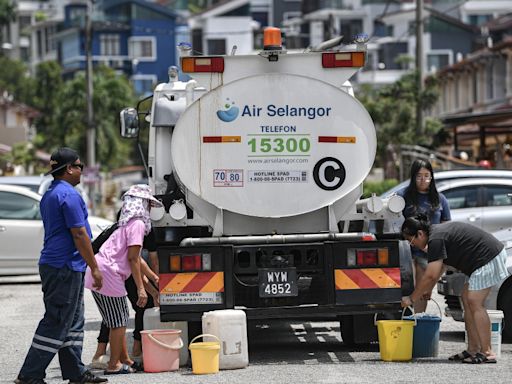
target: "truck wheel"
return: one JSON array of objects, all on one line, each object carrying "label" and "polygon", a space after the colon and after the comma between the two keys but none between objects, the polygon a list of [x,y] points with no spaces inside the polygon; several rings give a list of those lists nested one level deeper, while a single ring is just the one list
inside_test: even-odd
[{"label": "truck wheel", "polygon": [[374,314],[360,314],[358,315],[346,315],[340,316],[340,331],[343,343],[348,346],[367,344],[378,340],[377,330],[374,324]]},{"label": "truck wheel", "polygon": [[[188,343],[190,343],[193,338],[201,334],[202,334],[202,322],[200,321],[188,321]],[[200,341],[202,340],[197,340]]]},{"label": "truck wheel", "polygon": [[512,280],[509,280],[505,282],[500,290],[497,308],[504,312],[504,324],[503,328],[502,333],[503,342],[512,342]]},{"label": "truck wheel", "polygon": [[355,345],[354,334],[354,316],[350,315],[345,315],[340,317],[340,332],[343,343],[347,346],[353,346]]}]

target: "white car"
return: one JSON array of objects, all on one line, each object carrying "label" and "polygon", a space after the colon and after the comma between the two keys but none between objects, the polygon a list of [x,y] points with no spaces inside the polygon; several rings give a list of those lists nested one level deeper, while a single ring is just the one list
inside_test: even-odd
[{"label": "white car", "polygon": [[[42,196],[25,187],[0,184],[0,275],[22,275],[38,273],[38,262],[44,239],[44,231],[39,208],[39,204]],[[89,216],[88,220],[94,237],[113,222],[99,217]]]}]

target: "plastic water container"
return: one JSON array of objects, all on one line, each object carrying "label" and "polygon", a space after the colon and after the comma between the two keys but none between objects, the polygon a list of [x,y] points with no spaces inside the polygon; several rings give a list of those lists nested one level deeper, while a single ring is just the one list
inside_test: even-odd
[{"label": "plastic water container", "polygon": [[404,319],[412,320],[416,320],[416,327],[414,328],[413,339],[413,352],[412,354],[413,358],[428,357],[438,357],[439,345],[440,325],[442,316],[442,312],[440,307],[436,301],[432,300],[436,304],[439,311],[439,316],[425,313],[419,313],[404,317]]},{"label": "plastic water container", "polygon": [[179,367],[179,352],[184,346],[180,336],[182,330],[171,329],[163,330],[145,330],[141,331],[143,358],[144,371],[153,373],[158,372],[177,371]]},{"label": "plastic water container", "polygon": [[217,310],[204,313],[202,317],[202,329],[204,334],[212,334],[219,338],[221,342],[219,365],[220,369],[229,369],[244,368],[249,364],[248,352],[247,325],[245,311],[228,309],[229,310]]},{"label": "plastic water container", "polygon": [[490,319],[491,325],[491,347],[493,351],[497,357],[501,357],[502,330],[502,323],[504,316],[503,311],[499,310],[487,310]]},{"label": "plastic water container", "polygon": [[[144,330],[165,329],[172,329],[181,330],[181,338],[184,344],[184,345],[188,345],[188,324],[186,321],[166,322],[160,322],[160,308],[155,307],[144,310],[144,315],[143,322]],[[179,354],[180,367],[181,366],[187,365],[189,359],[189,355],[188,351],[186,347],[180,349]]]},{"label": "plastic water container", "polygon": [[[491,347],[497,358],[501,357],[502,330],[502,322],[504,318],[503,311],[499,310],[487,310],[490,319],[491,335]],[[467,346],[468,344],[467,331],[465,334],[465,340]]]},{"label": "plastic water container", "polygon": [[402,320],[377,320],[377,312],[374,317],[374,323],[377,327],[378,331],[379,348],[381,360],[386,361],[408,361],[412,359],[413,339],[413,329],[416,324],[415,320],[405,320],[404,317],[405,307],[402,313]]}]

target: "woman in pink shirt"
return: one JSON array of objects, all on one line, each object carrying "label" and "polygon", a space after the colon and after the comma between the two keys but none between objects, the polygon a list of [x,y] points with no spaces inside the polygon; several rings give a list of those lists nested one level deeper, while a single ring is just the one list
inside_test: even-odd
[{"label": "woman in pink shirt", "polygon": [[140,253],[145,235],[151,231],[150,206],[162,206],[161,202],[154,198],[148,185],[140,184],[131,187],[122,197],[123,203],[118,223],[118,227],[101,247],[95,258],[103,277],[103,287],[98,290],[94,288],[90,270],[86,270],[85,287],[91,290],[104,322],[110,330],[110,336],[109,340],[111,349],[110,358],[105,374],[124,374],[136,372],[136,363],[130,359],[127,348],[125,334],[129,314],[127,300],[127,294],[124,283],[132,274],[137,287],[138,297],[137,305],[141,307],[145,306],[147,299],[147,294],[143,285],[140,267]]}]

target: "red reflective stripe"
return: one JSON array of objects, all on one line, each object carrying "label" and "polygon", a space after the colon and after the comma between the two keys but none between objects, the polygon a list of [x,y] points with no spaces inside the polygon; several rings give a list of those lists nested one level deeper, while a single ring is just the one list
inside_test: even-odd
[{"label": "red reflective stripe", "polygon": [[167,286],[170,281],[178,274],[174,273],[170,273],[168,274],[160,274],[159,279],[159,291],[160,291]]},{"label": "red reflective stripe", "polygon": [[332,143],[336,143],[337,141],[337,137],[329,136],[319,136],[318,138],[318,142]]},{"label": "red reflective stripe", "polygon": [[201,290],[210,280],[216,273],[217,272],[200,272],[183,288],[181,292],[200,292]]},{"label": "red reflective stripe", "polygon": [[383,271],[394,281],[399,285],[401,285],[401,280],[400,269],[398,268],[382,268]]},{"label": "red reflective stripe", "polygon": [[203,143],[218,143],[222,142],[222,136],[204,136],[203,139]]},{"label": "red reflective stripe", "polygon": [[361,288],[380,288],[379,286],[372,281],[369,277],[359,270],[355,269],[344,269],[343,272],[355,283]]}]

